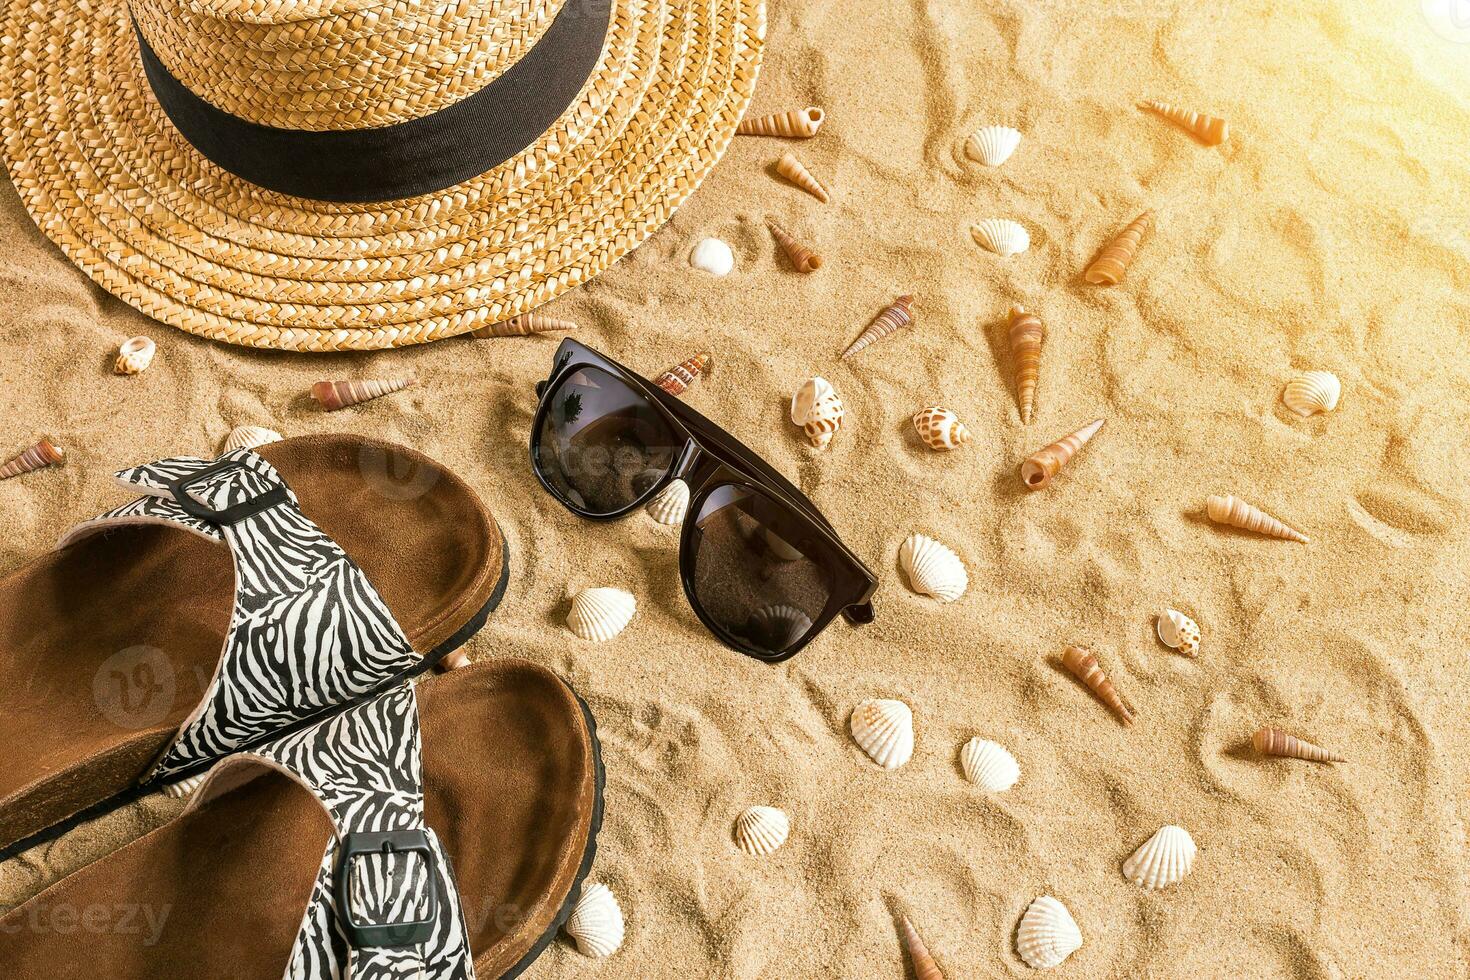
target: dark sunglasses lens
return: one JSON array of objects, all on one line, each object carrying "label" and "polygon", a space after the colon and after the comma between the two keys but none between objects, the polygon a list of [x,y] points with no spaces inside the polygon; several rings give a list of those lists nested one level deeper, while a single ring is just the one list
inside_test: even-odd
[{"label": "dark sunglasses lens", "polygon": [[700,536],[693,556],[695,599],[702,611],[732,637],[763,655],[776,656],[792,648],[811,632],[833,593],[828,549],[808,521],[761,491],[726,484],[715,489],[700,503],[695,520]]},{"label": "dark sunglasses lens", "polygon": [[671,469],[684,442],[646,395],[618,377],[599,368],[591,367],[573,371],[548,395],[549,403],[534,445],[537,467],[561,498],[579,512],[590,515],[607,515],[623,510],[647,494]]}]

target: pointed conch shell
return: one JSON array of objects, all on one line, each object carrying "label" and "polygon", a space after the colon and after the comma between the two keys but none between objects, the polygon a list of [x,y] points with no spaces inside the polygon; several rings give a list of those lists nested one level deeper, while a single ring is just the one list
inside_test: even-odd
[{"label": "pointed conch shell", "polygon": [[791,420],[795,424],[802,427],[811,445],[819,449],[825,448],[842,425],[845,414],[845,410],[832,385],[822,377],[812,377],[794,394],[791,405]]},{"label": "pointed conch shell", "polygon": [[798,272],[809,273],[819,269],[824,262],[821,256],[807,248],[774,222],[768,222],[768,226],[774,237],[786,253]]},{"label": "pointed conch shell", "polygon": [[311,391],[312,396],[328,411],[334,411],[405,389],[417,383],[414,379],[390,379],[386,380],[347,381],[320,381],[314,384]]},{"label": "pointed conch shell", "polygon": [[1085,278],[1088,283],[1096,285],[1116,285],[1123,279],[1134,258],[1143,237],[1153,225],[1153,211],[1146,211],[1131,222],[1106,245],[1085,272]]},{"label": "pointed conch shell", "polygon": [[1038,317],[1018,306],[1010,309],[1008,333],[1014,366],[1017,398],[1023,424],[1029,424],[1033,415],[1036,389],[1039,376],[1039,365],[1042,346],[1045,336],[1045,327]]},{"label": "pointed conch shell", "polygon": [[766,856],[780,848],[786,841],[789,835],[789,819],[781,809],[768,806],[753,806],[742,812],[736,822],[733,835],[736,845],[741,851],[753,856]]},{"label": "pointed conch shell", "polygon": [[932,955],[907,916],[901,917],[904,944],[912,964],[915,980],[945,980]]},{"label": "pointed conch shell", "polygon": [[878,314],[872,322],[857,339],[852,342],[840,356],[844,360],[856,354],[877,341],[914,322],[911,308],[915,300],[912,295],[906,294],[899,297],[891,304]]},{"label": "pointed conch shell", "polygon": [[1014,128],[1003,126],[988,126],[977,131],[968,138],[965,145],[966,154],[972,159],[985,165],[993,167],[1001,165],[1011,156],[1022,140],[1022,134]]},{"label": "pointed conch shell", "polygon": [[1063,655],[1063,663],[1071,673],[1087,685],[1102,702],[1118,715],[1126,726],[1132,726],[1136,715],[1131,705],[1118,693],[1092,653],[1080,647],[1068,646]]},{"label": "pointed conch shell", "polygon": [[1004,257],[1009,257],[1026,251],[1030,244],[1030,236],[1026,229],[1015,221],[1008,219],[988,218],[971,227],[972,236],[977,243],[988,250]]},{"label": "pointed conch shell", "polygon": [[600,958],[610,956],[620,948],[624,940],[625,924],[621,909],[612,891],[600,882],[585,887],[564,927],[583,955]]},{"label": "pointed conch shell", "polygon": [[816,135],[825,118],[823,110],[819,107],[811,106],[803,109],[743,119],[735,131],[740,135],[770,136],[788,138],[810,138]]},{"label": "pointed conch shell", "polygon": [[830,202],[830,196],[827,191],[798,159],[792,154],[788,152],[781,157],[776,166],[778,173],[815,197],[824,204]]},{"label": "pointed conch shell", "polygon": [[1020,466],[1021,479],[1028,489],[1037,490],[1047,487],[1060,468],[1081,448],[1089,441],[1104,424],[1104,420],[1097,419],[1062,439],[1047,446],[1026,459]]},{"label": "pointed conch shell", "polygon": [[242,449],[253,449],[272,443],[281,441],[283,437],[278,432],[261,426],[246,425],[234,427],[227,436],[220,455]]},{"label": "pointed conch shell", "polygon": [[1041,896],[1033,901],[1022,916],[1017,930],[1016,943],[1017,952],[1027,965],[1039,969],[1053,968],[1059,965],[1082,945],[1083,939],[1076,922],[1062,903],[1051,896]]},{"label": "pointed conch shell", "polygon": [[1229,127],[1225,120],[1167,104],[1159,101],[1150,100],[1142,103],[1143,107],[1154,112],[1196,136],[1204,144],[1214,146],[1223,142],[1229,137]]},{"label": "pointed conch shell", "polygon": [[1252,743],[1257,752],[1267,755],[1327,763],[1346,762],[1345,758],[1337,753],[1291,735],[1279,728],[1264,725],[1252,736]]},{"label": "pointed conch shell", "polygon": [[998,743],[977,737],[969,740],[961,749],[960,760],[965,777],[971,782],[990,792],[1003,792],[1013,787],[1020,777],[1019,765],[1013,755]]},{"label": "pointed conch shell", "polygon": [[514,336],[525,336],[547,332],[577,330],[577,324],[571,321],[559,319],[539,313],[528,313],[511,317],[507,320],[473,329],[471,335],[478,339]]},{"label": "pointed conch shell", "polygon": [[1290,380],[1283,390],[1282,401],[1295,413],[1303,417],[1334,411],[1341,395],[1341,383],[1333,373],[1324,371],[1311,371]]},{"label": "pointed conch shell", "polygon": [[151,338],[144,336],[136,336],[127,340],[120,345],[114,367],[115,373],[122,375],[133,375],[142,372],[151,364],[156,352],[156,344]]},{"label": "pointed conch shell", "polygon": [[905,540],[899,551],[899,562],[906,574],[912,589],[918,593],[928,595],[945,604],[961,598],[968,587],[968,574],[962,561],[955,552],[940,542],[921,534],[914,534]]},{"label": "pointed conch shell", "polygon": [[709,352],[702,352],[672,367],[654,379],[654,383],[672,395],[679,396],[703,374],[711,373],[713,369],[713,355]]},{"label": "pointed conch shell", "polygon": [[1309,538],[1277,519],[1233,496],[1212,495],[1207,498],[1206,508],[1209,518],[1217,523],[1230,525],[1267,536],[1308,544]]},{"label": "pointed conch shell", "polygon": [[42,438],[38,442],[12,458],[0,468],[0,480],[7,479],[48,466],[57,465],[63,462],[65,457],[64,449],[54,444],[49,438]]},{"label": "pointed conch shell", "polygon": [[1191,872],[1198,849],[1190,834],[1183,828],[1167,824],[1161,828],[1129,857],[1122,866],[1124,877],[1148,890],[1163,889],[1179,882]]},{"label": "pointed conch shell", "polygon": [[684,480],[674,480],[654,497],[646,506],[647,513],[657,522],[667,525],[681,525],[687,513],[690,500],[690,490]]},{"label": "pointed conch shell", "polygon": [[913,423],[922,441],[930,448],[937,451],[950,451],[973,442],[973,436],[969,429],[961,422],[955,413],[946,408],[935,406],[922,410],[913,417]]},{"label": "pointed conch shell", "polygon": [[886,770],[894,770],[906,764],[912,756],[914,745],[914,732],[912,711],[904,702],[891,699],[870,699],[862,702],[854,709],[850,721],[850,732],[857,745],[877,764]]},{"label": "pointed conch shell", "polygon": [[567,620],[568,627],[575,634],[584,639],[596,642],[603,642],[616,636],[624,630],[636,613],[636,601],[633,595],[621,589],[606,587],[583,589],[575,594]]},{"label": "pointed conch shell", "polygon": [[1159,638],[1165,645],[1191,657],[1197,657],[1201,638],[1200,629],[1196,622],[1182,612],[1169,608],[1157,617],[1156,631]]}]

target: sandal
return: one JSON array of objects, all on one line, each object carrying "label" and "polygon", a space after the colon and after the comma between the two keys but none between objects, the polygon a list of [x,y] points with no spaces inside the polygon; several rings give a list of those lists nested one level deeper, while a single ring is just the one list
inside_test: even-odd
[{"label": "sandal", "polygon": [[236,980],[407,980],[455,980],[517,976],[543,951],[567,916],[590,869],[602,814],[603,776],[592,717],[570,687],[544,668],[515,660],[475,664],[414,685],[406,683],[293,734],[222,761],[194,793],[183,815],[62,880],[0,918],[0,956],[8,980],[108,977],[115,980],[226,976]]},{"label": "sandal", "polygon": [[492,517],[467,485],[416,451],[353,435],[299,437],[206,460],[183,457],[121,471],[117,479],[143,497],[74,528],[55,550],[0,580],[0,860],[56,835],[76,823],[157,788],[187,787],[219,759],[389,687],[437,663],[478,631],[504,594],[508,576],[506,545]]}]

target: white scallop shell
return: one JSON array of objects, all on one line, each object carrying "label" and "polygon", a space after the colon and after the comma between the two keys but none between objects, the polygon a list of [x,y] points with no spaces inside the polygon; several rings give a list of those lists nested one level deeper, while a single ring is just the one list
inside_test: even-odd
[{"label": "white scallop shell", "polygon": [[150,337],[140,335],[130,338],[122,343],[113,368],[117,374],[130,375],[141,373],[151,364],[156,352],[156,344]]},{"label": "white scallop shell", "polygon": [[1157,618],[1156,630],[1160,640],[1167,646],[1192,657],[1197,656],[1201,638],[1200,628],[1192,619],[1183,613],[1173,609],[1166,609]]},{"label": "white scallop shell", "polygon": [[667,525],[679,525],[683,523],[690,502],[690,491],[688,485],[682,480],[674,480],[654,497],[646,506],[647,513],[657,522]]},{"label": "white scallop shell", "polygon": [[1166,825],[1159,830],[1124,862],[1122,869],[1125,877],[1146,889],[1162,889],[1177,883],[1190,873],[1197,853],[1197,847],[1189,833],[1180,826]]},{"label": "white scallop shell", "polygon": [[967,571],[956,553],[938,541],[921,534],[913,534],[900,547],[899,561],[907,576],[912,589],[916,592],[928,595],[944,603],[955,601],[965,594],[968,584]]},{"label": "white scallop shell", "polygon": [[1018,926],[1016,941],[1017,952],[1029,966],[1039,969],[1051,968],[1060,964],[1082,945],[1083,939],[1076,922],[1063,904],[1052,896],[1041,896],[1034,900],[1023,915]]},{"label": "white scallop shell", "polygon": [[912,711],[904,702],[890,699],[868,699],[859,704],[852,714],[850,721],[850,731],[854,740],[872,760],[886,770],[897,769],[909,761],[914,750],[914,732]]},{"label": "white scallop shell", "polygon": [[759,637],[769,644],[768,649],[780,651],[793,644],[811,629],[814,621],[804,611],[790,604],[769,604],[752,614],[747,625],[747,633]]},{"label": "white scallop shell", "polygon": [[1011,753],[998,743],[976,737],[971,739],[962,747],[960,756],[962,768],[967,779],[989,792],[1003,792],[1013,787],[1020,777],[1019,765]]},{"label": "white scallop shell", "polygon": [[234,427],[226,438],[224,442],[221,454],[240,449],[254,449],[260,446],[281,441],[283,437],[279,433],[264,427],[247,425]]},{"label": "white scallop shell", "polygon": [[633,595],[621,589],[604,587],[583,589],[574,595],[567,621],[568,626],[578,637],[598,642],[606,641],[620,634],[636,613],[636,601]]},{"label": "white scallop shell", "polygon": [[622,911],[613,893],[604,884],[596,883],[585,887],[565,925],[566,933],[572,937],[581,953],[591,957],[606,957],[616,952],[624,941],[625,927]]},{"label": "white scallop shell", "polygon": [[785,813],[779,809],[767,806],[753,806],[744,811],[737,819],[734,830],[735,843],[740,850],[753,856],[763,856],[771,854],[782,846],[789,836],[789,819]]},{"label": "white scallop shell", "polygon": [[1023,226],[1013,220],[992,218],[983,220],[971,228],[972,235],[977,243],[989,250],[1002,256],[1009,257],[1026,251],[1030,244],[1029,234]]},{"label": "white scallop shell", "polygon": [[1341,383],[1334,374],[1324,371],[1311,371],[1290,380],[1283,390],[1282,400],[1292,411],[1305,418],[1315,414],[1334,411],[1341,394]]},{"label": "white scallop shell", "polygon": [[999,166],[1011,156],[1022,140],[1022,134],[1014,128],[1003,126],[987,126],[972,134],[966,142],[966,153],[970,158],[988,166]]},{"label": "white scallop shell", "polygon": [[731,247],[719,238],[706,238],[698,243],[691,252],[689,259],[690,265],[695,268],[722,277],[728,275],[734,268],[734,256]]}]

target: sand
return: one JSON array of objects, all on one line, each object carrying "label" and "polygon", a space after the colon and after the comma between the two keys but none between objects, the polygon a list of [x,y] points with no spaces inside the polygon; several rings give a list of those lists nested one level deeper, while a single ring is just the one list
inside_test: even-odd
[{"label": "sand", "polygon": [[[474,659],[522,655],[560,670],[588,697],[601,725],[609,777],[607,819],[595,870],[628,912],[626,947],[599,965],[558,942],[531,977],[903,977],[894,914],[911,913],[950,978],[1022,974],[1013,927],[1032,898],[1051,893],[1072,909],[1086,940],[1058,976],[1447,977],[1467,974],[1465,709],[1470,432],[1470,99],[1463,84],[1470,47],[1407,1],[1198,4],[1161,0],[1083,6],[1060,2],[816,4],[774,0],[756,112],[821,104],[829,117],[818,139],[798,144],[741,137],[706,186],[644,247],[548,311],[582,323],[580,337],[650,375],[702,348],[716,352],[717,371],[685,396],[796,480],[883,579],[874,625],[836,625],[792,662],[772,668],[721,648],[689,612],[677,580],[674,533],[639,515],[613,526],[578,522],[538,489],[525,460],[534,381],[546,373],[556,340],[458,341],[379,355],[290,356],[219,347],[147,321],[96,289],[33,230],[10,189],[0,192],[3,449],[51,431],[71,450],[68,466],[0,484],[0,569],[18,567],[74,522],[118,502],[109,471],[160,455],[214,451],[232,424],[256,422],[293,434],[345,430],[395,438],[445,460],[493,502],[514,556],[509,598],[469,650]],[[149,799],[0,867],[0,905],[16,902],[169,816],[177,804]],[[846,737],[850,709],[871,696],[902,697],[916,712],[919,748],[904,769],[881,772]],[[908,592],[895,569],[900,541],[915,530],[947,541],[969,566],[970,592],[948,607]],[[1165,822],[1188,827],[1201,849],[1193,876],[1171,891],[1149,895],[1122,878],[1120,862]],[[602,647],[580,643],[562,628],[567,588],[616,584],[637,593],[641,611],[627,633]],[[1011,303],[1037,310],[1049,326],[1035,422],[1019,424],[1002,330]],[[808,450],[782,412],[792,389],[814,372],[832,380],[849,410],[828,452]],[[1147,206],[1160,218],[1124,285],[1104,291],[1081,283],[1081,271],[1116,228]],[[1024,455],[1099,415],[1109,424],[1046,492],[1026,493],[1015,471]],[[1212,527],[1202,506],[1208,493],[1236,493],[1310,534],[1307,546]],[[989,799],[960,777],[958,747],[977,733],[1008,745],[1024,773],[1011,792]],[[1140,715],[1128,731],[1054,663],[1069,642],[1091,647]],[[304,397],[314,379],[407,375],[422,388],[331,416]],[[746,805],[781,806],[794,824],[787,847],[759,861],[734,851],[729,827]],[[1336,767],[1259,760],[1248,737],[1270,721],[1349,755]],[[1278,400],[1284,381],[1304,368],[1335,371],[1345,391],[1335,414],[1298,420]],[[918,296],[918,325],[847,364],[834,355],[898,292]],[[1158,97],[1229,118],[1232,140],[1212,150],[1131,106]],[[977,435],[966,451],[938,456],[919,446],[908,416],[936,401],[955,409]],[[1015,124],[1027,137],[1004,168],[989,171],[963,158],[963,137],[990,122]],[[1007,261],[980,251],[966,229],[983,216],[1015,217],[1031,229],[1033,249]],[[1193,614],[1205,633],[1197,661],[1159,645],[1152,618],[1165,605]],[[768,215],[820,249],[828,264],[811,277],[794,274],[762,225]],[[156,365],[136,379],[108,373],[116,343],[141,331],[160,341]],[[835,195],[826,207],[770,175],[781,151],[792,148]],[[737,270],[723,281],[688,268],[687,250],[711,234],[735,246]]]}]

